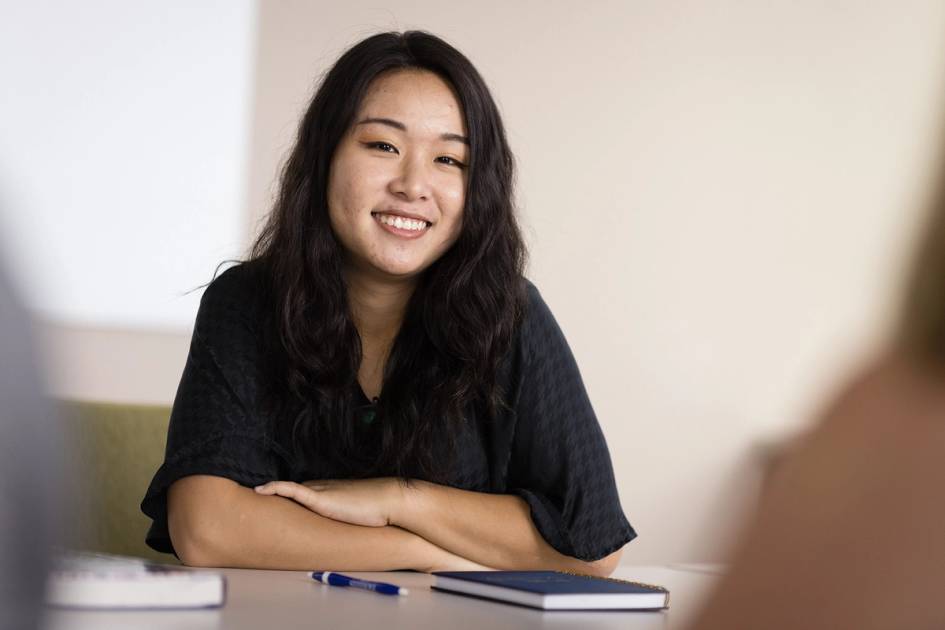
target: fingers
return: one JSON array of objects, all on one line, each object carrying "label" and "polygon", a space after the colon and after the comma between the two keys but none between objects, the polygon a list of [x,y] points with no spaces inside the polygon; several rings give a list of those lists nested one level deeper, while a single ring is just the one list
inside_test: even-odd
[{"label": "fingers", "polygon": [[255,491],[260,494],[267,495],[277,495],[295,500],[301,503],[304,503],[303,499],[312,492],[307,487],[293,482],[283,481],[274,481],[255,487]]},{"label": "fingers", "polygon": [[255,491],[259,494],[271,496],[280,496],[294,501],[300,505],[316,513],[324,515],[318,499],[319,493],[301,484],[285,481],[274,481],[256,487]]}]

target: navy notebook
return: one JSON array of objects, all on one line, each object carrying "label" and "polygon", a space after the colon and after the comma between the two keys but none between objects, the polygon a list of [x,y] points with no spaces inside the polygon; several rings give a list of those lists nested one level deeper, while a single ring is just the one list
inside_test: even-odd
[{"label": "navy notebook", "polygon": [[434,572],[435,582],[432,588],[436,590],[506,602],[548,610],[658,610],[667,608],[669,604],[669,591],[663,587],[610,578],[603,578],[551,571],[466,571],[462,572]]}]

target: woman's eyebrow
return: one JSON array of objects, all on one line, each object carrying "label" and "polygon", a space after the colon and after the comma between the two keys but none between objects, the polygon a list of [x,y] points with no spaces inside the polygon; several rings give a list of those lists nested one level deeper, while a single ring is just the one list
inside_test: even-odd
[{"label": "woman's eyebrow", "polygon": [[[406,125],[399,121],[387,118],[369,117],[359,121],[356,125],[373,124],[381,124],[403,131],[407,131]],[[467,137],[460,134],[450,133],[444,133],[439,137],[443,140],[459,142],[468,145],[470,144]]]}]

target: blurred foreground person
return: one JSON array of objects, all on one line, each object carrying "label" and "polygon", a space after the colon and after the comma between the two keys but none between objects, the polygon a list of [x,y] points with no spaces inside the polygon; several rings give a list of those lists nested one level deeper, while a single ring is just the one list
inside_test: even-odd
[{"label": "blurred foreground person", "polygon": [[943,181],[913,272],[898,335],[887,354],[852,383],[827,410],[822,422],[791,449],[774,471],[752,522],[745,531],[730,568],[694,625],[693,630],[784,629],[945,629],[945,460],[945,185]]},{"label": "blurred foreground person", "polygon": [[26,315],[16,301],[6,276],[0,271],[0,423],[0,629],[19,629],[38,628],[41,623],[43,593],[55,505],[55,483],[58,467],[56,428],[42,393]]}]

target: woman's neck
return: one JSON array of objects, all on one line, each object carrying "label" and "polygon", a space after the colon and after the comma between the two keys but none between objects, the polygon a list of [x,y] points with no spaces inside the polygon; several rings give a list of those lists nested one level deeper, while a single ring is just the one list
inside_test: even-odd
[{"label": "woman's neck", "polygon": [[354,322],[362,339],[386,340],[390,341],[396,336],[404,317],[408,303],[416,285],[416,281],[412,279],[400,281],[377,278],[352,270],[346,273],[347,288],[349,304]]},{"label": "woman's neck", "polygon": [[372,399],[380,395],[383,384],[383,372],[391,347],[403,321],[407,306],[416,285],[416,280],[392,281],[349,270],[346,274],[349,304],[354,322],[361,339],[362,361],[359,367],[358,379],[364,393]]}]

